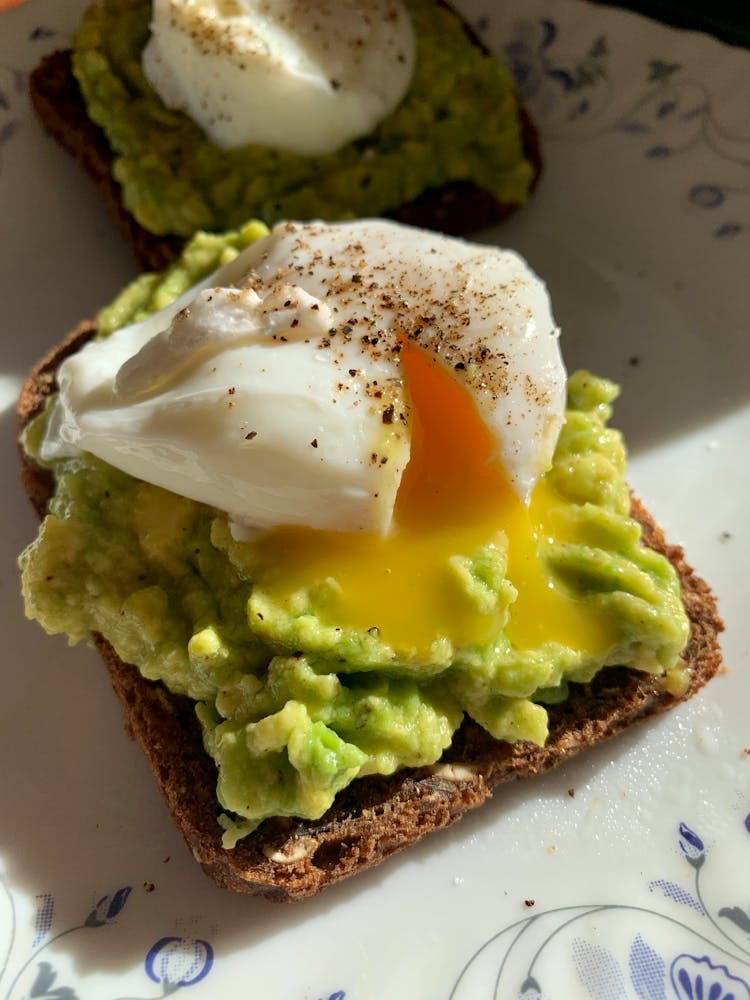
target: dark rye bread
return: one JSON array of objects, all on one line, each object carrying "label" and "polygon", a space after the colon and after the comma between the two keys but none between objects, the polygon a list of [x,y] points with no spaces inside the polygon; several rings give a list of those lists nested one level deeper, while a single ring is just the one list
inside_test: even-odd
[{"label": "dark rye bread", "polygon": [[[590,685],[572,685],[569,700],[549,708],[550,736],[544,748],[524,742],[513,745],[494,741],[485,730],[467,720],[438,765],[358,780],[340,793],[333,807],[318,822],[292,819],[268,820],[229,852],[222,847],[217,815],[215,766],[203,750],[200,727],[189,699],[170,695],[162,685],[144,680],[134,667],[121,662],[103,637],[93,636],[125,712],[128,732],[141,746],[151,764],[168,807],[197,861],[220,886],[281,901],[298,900],[318,893],[328,885],[370,867],[413,844],[432,831],[445,828],[488,799],[499,784],[546,772],[641,720],[667,710],[695,694],[721,667],[721,654],[717,637],[723,627],[712,592],[686,562],[681,548],[669,544],[638,499],[632,499],[633,515],[642,523],[644,543],[668,557],[681,577],[684,604],[691,622],[690,640],[684,654],[690,684],[680,697],[667,693],[653,677],[620,668],[605,669]],[[56,388],[55,373],[60,363],[94,334],[95,324],[83,323],[35,367],[24,384],[18,404],[19,429],[23,428]],[[53,486],[52,479],[22,452],[22,481],[39,518],[43,518]]]},{"label": "dark rye bread", "polygon": [[[133,249],[142,269],[160,271],[178,256],[184,241],[176,236],[156,236],[139,225],[122,204],[120,186],[112,175],[113,156],[104,132],[88,118],[78,84],[72,72],[70,50],[58,50],[47,56],[31,74],[30,93],[33,105],[44,127],[61,146],[72,155],[94,182],[116,220],[123,236]],[[469,182],[452,182],[439,189],[432,189],[388,215],[397,221],[454,235],[466,234],[500,222],[517,210],[519,206],[497,201],[492,195]],[[541,156],[537,134],[529,117],[522,108],[521,115],[523,148],[526,157],[533,166],[536,185],[541,171]]]}]

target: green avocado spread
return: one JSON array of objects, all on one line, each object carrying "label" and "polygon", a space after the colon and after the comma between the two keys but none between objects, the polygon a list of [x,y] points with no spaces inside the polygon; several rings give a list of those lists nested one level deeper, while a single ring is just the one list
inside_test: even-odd
[{"label": "green avocado spread", "polygon": [[[447,637],[422,657],[399,656],[376,631],[333,626],[319,610],[322,580],[282,598],[266,586],[261,541],[235,541],[225,514],[126,475],[85,453],[52,463],[56,489],[38,536],[20,558],[27,614],[51,633],[65,633],[75,643],[98,631],[125,662],[137,665],[143,675],[195,700],[206,749],[218,765],[218,799],[227,847],[272,815],[319,819],[339,791],[358,777],[437,763],[464,718],[468,716],[499,740],[545,742],[548,704],[565,699],[570,683],[587,682],[603,667],[621,665],[658,675],[670,689],[681,684],[680,655],[689,631],[676,575],[669,561],[642,544],[639,524],[631,518],[622,436],[607,426],[617,387],[586,372],[576,372],[568,380],[568,408],[552,466],[541,481],[564,531],[540,544],[540,556],[556,585],[609,621],[607,647],[594,654],[549,639],[530,647],[515,645],[506,626],[519,595],[506,576],[506,557],[499,547],[454,554],[450,566],[468,601],[497,614],[502,626],[487,642],[456,648]],[[101,335],[159,308],[265,232],[263,225],[253,223],[224,237],[198,234],[179,262],[162,275],[144,275],[99,316]],[[44,413],[26,429],[24,447],[36,456],[46,420]]]},{"label": "green avocado spread", "polygon": [[91,119],[104,130],[115,157],[113,171],[127,208],[144,228],[158,235],[191,236],[196,230],[226,230],[253,216],[269,224],[279,220],[321,218],[331,221],[388,214],[429,190],[457,181],[470,181],[505,204],[523,204],[529,193],[534,170],[523,154],[517,101],[510,75],[498,61],[473,44],[455,14],[435,0],[407,0],[417,39],[416,67],[411,85],[401,104],[369,135],[325,156],[303,156],[255,145],[228,151],[217,149],[184,113],[167,109],[142,72],[140,57],[149,36],[151,5],[147,0],[101,0],[87,10],[75,41],[73,65]]}]

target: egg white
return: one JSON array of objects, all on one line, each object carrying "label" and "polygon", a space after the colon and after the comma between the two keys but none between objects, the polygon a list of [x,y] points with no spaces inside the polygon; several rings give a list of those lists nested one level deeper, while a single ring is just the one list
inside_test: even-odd
[{"label": "egg white", "polygon": [[511,485],[524,501],[551,460],[564,415],[565,375],[546,288],[518,255],[381,220],[339,224],[282,224],[169,308],[86,347],[60,366],[58,399],[41,453],[46,460],[80,448],[137,477],[228,512],[236,526],[261,529],[288,524],[327,530],[389,532],[398,488],[410,454],[413,415],[399,357],[404,341],[416,343],[466,388],[493,439]]},{"label": "egg white", "polygon": [[144,72],[167,106],[186,111],[218,147],[227,149],[254,143],[307,155],[326,154],[369,132],[399,104],[411,80],[415,58],[415,40],[409,14],[399,0],[219,0],[154,0],[150,36],[143,55]]}]

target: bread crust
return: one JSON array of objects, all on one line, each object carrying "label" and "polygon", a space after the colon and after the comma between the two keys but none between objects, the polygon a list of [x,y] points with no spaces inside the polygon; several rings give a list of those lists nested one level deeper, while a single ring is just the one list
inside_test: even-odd
[{"label": "bread crust", "polygon": [[[464,722],[440,762],[434,766],[359,779],[339,794],[332,808],[320,820],[270,819],[230,851],[222,848],[216,794],[217,769],[203,748],[201,731],[191,700],[170,694],[163,685],[145,680],[134,666],[123,663],[100,635],[93,636],[125,713],[127,732],[139,743],[151,765],[169,809],[196,860],[219,886],[280,901],[301,900],[344,878],[371,867],[422,839],[426,834],[448,826],[487,800],[499,785],[544,773],[634,724],[662,712],[693,696],[719,669],[722,657],[717,637],[724,627],[711,589],[689,566],[680,547],[669,543],[637,497],[632,499],[632,512],[643,527],[643,542],[668,558],[680,577],[685,608],[690,620],[690,637],[683,656],[690,682],[682,695],[669,694],[654,677],[623,668],[603,669],[591,684],[573,685],[567,702],[549,707],[550,736],[544,748],[527,742],[499,743],[473,721]],[[60,363],[95,334],[95,323],[83,322],[37,364],[24,383],[18,403],[19,432],[40,411],[47,396],[56,390],[55,373]],[[37,515],[43,519],[54,485],[51,476],[21,450],[23,484]]]},{"label": "bread crust", "polygon": [[[161,270],[177,258],[185,241],[175,236],[156,236],[139,225],[122,204],[120,184],[112,177],[113,156],[104,132],[89,119],[79,87],[72,71],[72,50],[58,50],[46,56],[30,76],[30,96],[37,115],[48,132],[74,158],[93,181],[115,219],[122,235],[132,248],[141,267],[146,270]],[[458,181],[424,192],[419,198],[386,215],[397,221],[454,235],[462,235],[500,222],[515,212],[520,206],[499,201],[470,182]],[[527,113],[521,108],[522,141],[525,155],[534,168],[534,187],[538,182],[542,166],[538,135]]]}]

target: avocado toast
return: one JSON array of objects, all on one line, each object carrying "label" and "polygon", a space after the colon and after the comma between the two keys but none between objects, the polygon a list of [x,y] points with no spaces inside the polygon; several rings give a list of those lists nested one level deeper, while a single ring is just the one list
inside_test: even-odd
[{"label": "avocado toast", "polygon": [[[549,729],[547,740],[506,742],[494,739],[476,723],[464,721],[442,758],[426,766],[359,778],[338,792],[332,806],[320,817],[306,820],[292,817],[267,819],[229,850],[221,846],[215,768],[203,749],[201,731],[190,700],[168,694],[162,684],[146,681],[134,668],[123,665],[105,640],[96,639],[126,711],[130,728],[150,758],[167,801],[194,854],[220,884],[277,898],[300,898],[376,862],[454,820],[485,799],[497,783],[541,772],[645,717],[668,708],[696,692],[717,670],[721,659],[716,638],[721,625],[711,593],[686,564],[679,549],[668,546],[642,506],[633,499],[630,511],[643,528],[643,543],[668,559],[680,581],[684,609],[689,623],[689,636],[676,673],[653,668],[651,674],[609,666],[592,679],[568,684],[565,699],[545,697]],[[77,352],[96,328],[86,323],[37,367],[24,387],[19,412],[22,428],[41,410],[46,396],[55,389],[55,372],[66,354]],[[45,513],[54,488],[49,473],[24,456],[24,483],[38,514]]]},{"label": "avocado toast", "polygon": [[297,158],[255,146],[223,153],[212,147],[186,115],[166,109],[143,76],[138,60],[148,33],[149,4],[143,0],[107,0],[89,10],[74,50],[56,51],[42,61],[29,80],[32,102],[47,131],[80,163],[104,197],[143,268],[159,269],[174,259],[185,239],[199,229],[221,231],[238,225],[248,217],[262,218],[268,225],[280,218],[350,218],[381,214],[411,224],[453,233],[466,233],[502,220],[525,202],[540,176],[541,158],[536,132],[527,114],[519,107],[508,72],[486,51],[465,23],[442,0],[416,0],[410,5],[420,43],[413,87],[396,113],[379,126],[371,141],[360,140],[325,158]]}]

